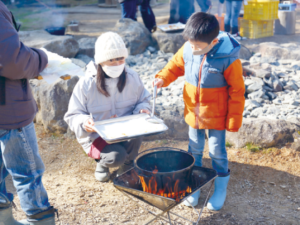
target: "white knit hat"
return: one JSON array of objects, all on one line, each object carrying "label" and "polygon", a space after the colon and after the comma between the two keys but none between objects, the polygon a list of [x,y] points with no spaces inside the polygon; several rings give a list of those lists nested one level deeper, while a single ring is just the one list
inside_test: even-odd
[{"label": "white knit hat", "polygon": [[120,36],[116,33],[112,32],[107,32],[98,37],[98,38],[95,44],[95,64],[99,64],[108,60],[123,57],[127,58],[128,56],[128,52],[124,42]]}]

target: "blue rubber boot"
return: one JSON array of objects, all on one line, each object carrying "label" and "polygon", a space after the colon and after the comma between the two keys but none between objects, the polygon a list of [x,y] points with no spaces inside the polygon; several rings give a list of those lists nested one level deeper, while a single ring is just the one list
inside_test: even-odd
[{"label": "blue rubber boot", "polygon": [[186,200],[182,203],[186,206],[190,207],[194,206],[193,207],[197,206],[199,198],[200,198],[200,190],[196,192],[192,195],[187,198],[187,200]]},{"label": "blue rubber boot", "polygon": [[215,188],[214,193],[212,196],[209,200],[207,206],[208,209],[214,211],[219,211],[223,206],[226,198],[227,188],[230,177],[230,175],[229,175],[225,177],[217,177],[215,180]]},{"label": "blue rubber boot", "polygon": [[[11,202],[7,196],[2,193],[0,193],[0,225],[22,225],[22,224],[15,220],[12,213],[12,207],[13,203]],[[9,195],[13,196],[11,194]],[[12,199],[14,197],[10,198]]]}]

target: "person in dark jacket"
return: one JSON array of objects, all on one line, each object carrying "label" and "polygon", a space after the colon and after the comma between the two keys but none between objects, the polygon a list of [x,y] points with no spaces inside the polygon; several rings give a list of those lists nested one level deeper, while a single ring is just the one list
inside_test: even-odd
[{"label": "person in dark jacket", "polygon": [[[0,224],[9,225],[25,224],[30,225],[38,225],[45,224],[50,225],[55,224],[54,217],[56,210],[49,204],[47,193],[42,183],[42,176],[45,169],[44,165],[38,151],[38,145],[33,120],[38,109],[32,94],[28,80],[38,76],[41,71],[46,67],[48,62],[47,55],[41,50],[26,47],[19,39],[14,20],[12,15],[3,3],[0,0]],[[12,176],[13,182],[18,194],[22,208],[27,215],[27,219],[19,222],[14,219],[12,213],[12,208],[13,194],[7,192],[5,183],[5,179],[9,174]]]},{"label": "person in dark jacket", "polygon": [[136,12],[137,14],[137,5],[139,5],[139,9],[140,9],[143,21],[147,29],[151,32],[157,31],[156,30],[156,23],[155,16],[150,5],[150,0],[119,0],[119,2],[121,6],[122,15],[122,19],[125,18],[129,18],[135,21],[137,21]]}]

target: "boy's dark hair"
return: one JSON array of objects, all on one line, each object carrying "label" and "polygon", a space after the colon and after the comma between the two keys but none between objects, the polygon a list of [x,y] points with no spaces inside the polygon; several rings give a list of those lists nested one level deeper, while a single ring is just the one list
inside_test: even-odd
[{"label": "boy's dark hair", "polygon": [[206,43],[210,44],[219,34],[220,29],[219,27],[219,23],[215,16],[205,13],[201,12],[197,12],[192,15],[189,19],[185,27],[183,34],[184,38],[188,40],[205,42]]}]

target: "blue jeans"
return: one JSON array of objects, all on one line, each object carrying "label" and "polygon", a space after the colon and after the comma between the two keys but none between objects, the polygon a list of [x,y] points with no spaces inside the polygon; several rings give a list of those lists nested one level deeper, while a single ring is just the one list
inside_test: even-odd
[{"label": "blue jeans", "polygon": [[0,129],[0,192],[7,196],[12,202],[13,198],[13,194],[8,194],[5,185],[5,179],[9,173],[12,176],[13,182],[18,194],[22,208],[28,216],[34,215],[46,210],[51,206],[49,205],[47,193],[42,183],[42,178],[45,168],[38,151],[38,147],[34,124],[30,122],[30,124],[20,129],[8,130]]},{"label": "blue jeans", "polygon": [[[226,131],[224,130],[216,130],[210,129],[212,130],[208,130],[209,136],[209,156],[211,157],[213,169],[216,170],[219,176],[226,176],[229,174],[227,153],[225,143],[227,142],[225,141]],[[189,147],[188,152],[192,153],[195,158],[195,166],[202,166],[202,161],[203,153],[205,145],[205,129],[195,129],[189,126]]]},{"label": "blue jeans", "polygon": [[186,23],[189,18],[195,11],[194,4],[194,0],[171,0],[170,7],[170,15],[169,24],[181,22],[181,23],[186,24]]},{"label": "blue jeans", "polygon": [[151,32],[152,30],[156,25],[155,15],[154,14],[150,5],[150,0],[143,0],[142,4],[139,7],[143,20],[144,23],[147,29]]},{"label": "blue jeans", "polygon": [[211,5],[211,1],[209,0],[196,0],[201,9],[201,12],[207,12],[209,8]]},{"label": "blue jeans", "polygon": [[137,21],[136,15],[137,5],[137,0],[127,0],[123,2],[119,5],[121,5],[122,19],[125,18],[129,18],[135,21]]},{"label": "blue jeans", "polygon": [[[233,27],[235,31],[237,27],[238,29],[238,19],[239,15],[243,2],[244,1],[226,1],[226,15],[224,21],[224,22],[225,27],[231,27],[231,30]],[[227,31],[228,33],[228,30],[224,30]],[[235,33],[237,32],[232,32]]]}]

